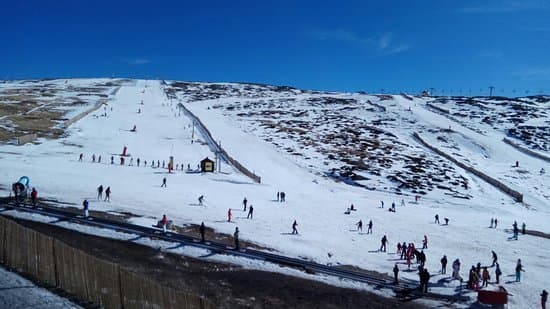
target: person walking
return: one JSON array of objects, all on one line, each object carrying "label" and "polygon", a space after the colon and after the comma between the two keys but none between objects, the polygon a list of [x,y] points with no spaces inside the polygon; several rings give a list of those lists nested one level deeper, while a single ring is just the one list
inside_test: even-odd
[{"label": "person walking", "polygon": [[362,233],[362,227],[363,223],[362,225],[362,220],[359,220],[356,224],[357,228],[357,231],[361,231]]},{"label": "person walking", "polygon": [[292,234],[298,234],[297,225],[298,225],[296,221],[295,219],[292,225]]},{"label": "person walking", "polygon": [[379,251],[384,252],[386,252],[386,249],[387,237],[385,234],[381,239],[381,246],[379,250]]},{"label": "person walking", "polygon": [[198,201],[200,206],[204,205],[203,204],[204,197],[202,194],[200,197],[199,195]]},{"label": "person walking", "polygon": [[544,289],[540,295],[541,297],[541,307],[542,309],[546,309],[546,304],[548,297],[548,292],[545,290]]},{"label": "person walking", "polygon": [[87,218],[89,214],[88,212],[89,208],[89,203],[87,199],[86,198],[83,202],[84,217],[85,216]]},{"label": "person walking", "polygon": [[447,258],[445,254],[440,261],[441,263],[441,274],[446,274],[446,272]]},{"label": "person walking", "polygon": [[440,224],[439,217],[437,213],[435,216],[435,222],[433,223]]},{"label": "person walking", "polygon": [[372,220],[369,220],[367,232],[367,234],[372,234],[372,227],[373,225]]},{"label": "person walking", "polygon": [[515,281],[517,282],[521,282],[521,272],[524,271],[523,267],[521,263],[521,259],[518,259],[515,270]]},{"label": "person walking", "polygon": [[427,235],[424,235],[423,244],[423,245],[422,249],[426,249],[429,247],[427,246],[428,242]]},{"label": "person walking", "polygon": [[502,273],[501,271],[498,263],[496,263],[495,274],[496,280],[496,284],[499,284],[499,279]]},{"label": "person walking", "polygon": [[232,215],[232,211],[230,207],[228,210],[227,217],[228,215],[228,220],[226,221],[231,222]]},{"label": "person walking", "polygon": [[167,184],[166,183],[167,180],[165,176],[162,180],[161,188],[162,187],[166,187]]},{"label": "person walking", "polygon": [[97,189],[98,194],[97,199],[100,200],[103,198],[103,191],[104,189],[102,185],[100,185]]},{"label": "person walking", "polygon": [[199,228],[199,230],[201,237],[201,242],[204,242],[205,240],[205,226],[204,222],[202,222]]},{"label": "person walking", "polygon": [[110,186],[108,187],[107,188],[105,192],[105,197],[104,201],[106,201],[110,202],[110,197],[111,191]]},{"label": "person walking", "polygon": [[398,277],[399,269],[397,263],[395,263],[393,270],[394,276],[394,280],[393,284],[396,285],[398,284]]},{"label": "person walking", "polygon": [[235,246],[235,250],[239,250],[239,230],[237,226],[235,229],[234,236],[233,234],[234,238]]},{"label": "person walking", "polygon": [[252,219],[253,217],[253,209],[254,211],[253,205],[250,205],[249,210],[247,217],[247,219]]},{"label": "person walking", "polygon": [[496,264],[498,259],[497,255],[494,251],[490,251],[492,252],[492,257],[493,261],[491,267],[492,267]]},{"label": "person walking", "polygon": [[242,202],[243,204],[243,211],[246,211],[247,209],[247,198],[245,197]]}]

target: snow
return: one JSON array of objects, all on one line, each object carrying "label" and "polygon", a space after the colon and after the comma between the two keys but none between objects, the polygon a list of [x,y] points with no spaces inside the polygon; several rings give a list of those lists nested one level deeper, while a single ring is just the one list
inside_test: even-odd
[{"label": "snow", "polygon": [[[414,242],[418,247],[424,235],[428,235],[427,266],[433,276],[430,282],[435,283],[448,276],[438,274],[440,257],[446,254],[450,265],[456,257],[462,261],[461,275],[467,278],[467,269],[478,262],[489,266],[493,249],[498,254],[505,288],[514,296],[510,298],[511,307],[537,307],[540,291],[547,286],[548,271],[545,264],[550,248],[541,244],[549,239],[520,235],[519,241],[509,241],[509,230],[513,221],[526,222],[527,228],[548,233],[550,175],[537,173],[543,165],[550,173],[547,163],[520,152],[502,142],[503,133],[483,127],[487,134],[481,135],[425,107],[425,99],[407,100],[399,95],[387,100],[359,94],[320,94],[294,91],[280,93],[272,91],[245,98],[240,91],[219,98],[191,102],[191,97],[179,94],[176,99],[168,100],[159,81],[124,82],[116,94],[111,96],[105,111],[101,109],[73,124],[68,130],[67,136],[57,140],[40,140],[40,144],[20,146],[1,145],[0,176],[4,179],[2,187],[5,194],[13,181],[24,175],[28,175],[42,198],[52,199],[80,207],[83,200],[88,198],[91,210],[127,212],[140,216],[130,221],[149,226],[165,215],[177,225],[203,222],[216,231],[231,234],[238,225],[241,238],[273,249],[288,256],[305,257],[320,263],[345,264],[390,274],[395,261],[403,271],[406,267],[393,253],[397,242]],[[377,190],[371,191],[337,182],[322,175],[327,168],[319,154],[310,148],[303,148],[304,157],[293,156],[263,140],[266,129],[215,106],[225,106],[236,102],[264,104],[271,99],[288,103],[281,109],[288,111],[306,104],[306,99],[320,97],[355,98],[366,107],[347,112],[357,118],[370,122],[375,112],[366,111],[368,100],[387,108],[383,117],[393,117],[392,125],[382,128],[393,133],[399,141],[412,146],[404,148],[410,154],[423,152],[432,157],[438,157],[419,145],[410,135],[415,131],[441,149],[499,179],[524,193],[526,204],[521,204],[478,178],[455,166],[455,172],[468,179],[470,200],[454,198],[439,190],[430,191],[416,205],[411,191],[398,196],[387,188],[391,182],[381,177],[376,179]],[[179,170],[169,175],[164,168],[150,168],[151,160],[168,163],[169,156],[174,156],[175,163],[195,169],[201,159],[215,156],[195,129],[195,142],[191,143],[192,121],[177,109],[176,104],[180,101],[202,121],[231,156],[262,178],[262,184],[257,184],[223,162],[222,173],[190,174]],[[453,133],[448,135],[457,149],[448,149],[438,143],[433,130],[447,129],[451,125]],[[355,231],[355,224],[360,218],[365,224],[372,219],[374,235],[366,235]],[[521,283],[510,282],[518,257],[526,269]],[[111,203],[96,199],[96,189],[99,184],[112,189]],[[457,282],[442,282],[432,288],[440,293],[453,294]],[[254,207],[254,220],[247,220],[240,203],[245,196]],[[118,156],[126,145],[135,166],[128,166],[130,157],[126,158],[125,166],[120,166]],[[448,226],[433,224],[435,213],[451,219]],[[377,252],[383,234],[389,238],[388,253]],[[287,202],[276,202],[277,191],[287,192]],[[416,272],[401,271],[401,277],[417,280]],[[277,137],[277,142],[298,147],[294,140]],[[499,218],[499,228],[488,229],[490,218]],[[289,235],[294,219],[298,222],[299,235]],[[348,215],[342,213],[352,202],[358,210]],[[521,174],[511,166],[517,159],[525,173]],[[103,156],[101,163],[91,163],[92,154]],[[396,214],[386,211],[393,200],[397,206]],[[233,222],[227,222],[227,211],[233,208]],[[201,195],[205,196],[205,204],[199,207],[197,199]],[[219,84],[243,90],[244,85]],[[163,176],[167,178],[167,188],[160,188]],[[84,153],[84,162],[78,162],[79,153]],[[387,208],[378,208],[382,199]],[[135,124],[138,132],[129,132]],[[408,206],[399,206],[402,198]],[[141,159],[141,166],[137,168],[137,158]],[[317,111],[312,108],[308,119]],[[95,117],[106,112],[108,117]],[[112,155],[116,164],[109,164]]]},{"label": "snow", "polygon": [[80,308],[80,307],[67,300],[56,295],[43,288],[38,287],[31,282],[20,276],[1,267],[0,268],[0,308]]}]

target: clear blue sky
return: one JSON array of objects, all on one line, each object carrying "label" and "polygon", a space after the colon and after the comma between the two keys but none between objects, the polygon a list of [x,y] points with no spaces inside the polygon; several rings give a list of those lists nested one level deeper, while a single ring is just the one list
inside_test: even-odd
[{"label": "clear blue sky", "polygon": [[354,91],[415,91],[432,87],[438,92],[461,94],[488,92],[487,86],[495,85],[497,94],[524,95],[525,91],[550,93],[550,0],[452,1],[286,1],[96,1],[28,1],[0,0],[0,79],[59,77],[121,77],[154,78],[200,81],[240,81],[288,85],[311,89]]}]

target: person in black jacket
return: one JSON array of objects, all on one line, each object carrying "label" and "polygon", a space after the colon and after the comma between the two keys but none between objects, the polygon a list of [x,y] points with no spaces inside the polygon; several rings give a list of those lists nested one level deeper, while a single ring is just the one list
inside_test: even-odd
[{"label": "person in black jacket", "polygon": [[446,272],[447,258],[445,254],[440,261],[441,263],[441,274],[446,274]]}]

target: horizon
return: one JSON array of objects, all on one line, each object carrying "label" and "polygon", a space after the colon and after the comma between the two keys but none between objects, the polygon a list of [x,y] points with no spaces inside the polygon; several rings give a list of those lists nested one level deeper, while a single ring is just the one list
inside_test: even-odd
[{"label": "horizon", "polygon": [[0,4],[3,15],[0,25],[7,44],[0,52],[1,80],[53,78],[90,78],[95,76],[146,79],[215,82],[233,82],[291,86],[296,88],[322,91],[384,93],[419,93],[424,90],[434,89],[434,96],[466,96],[489,95],[489,87],[494,86],[493,96],[526,96],[550,93],[550,28],[548,17],[550,2],[542,0],[479,2],[474,1],[409,3],[402,1],[375,4],[352,1],[341,3],[304,1],[299,3],[289,1],[265,2],[239,1],[232,3],[214,1],[208,4],[162,1],[153,5],[143,2],[120,1],[115,3],[100,1],[86,4],[63,1],[48,3],[33,1]]}]

